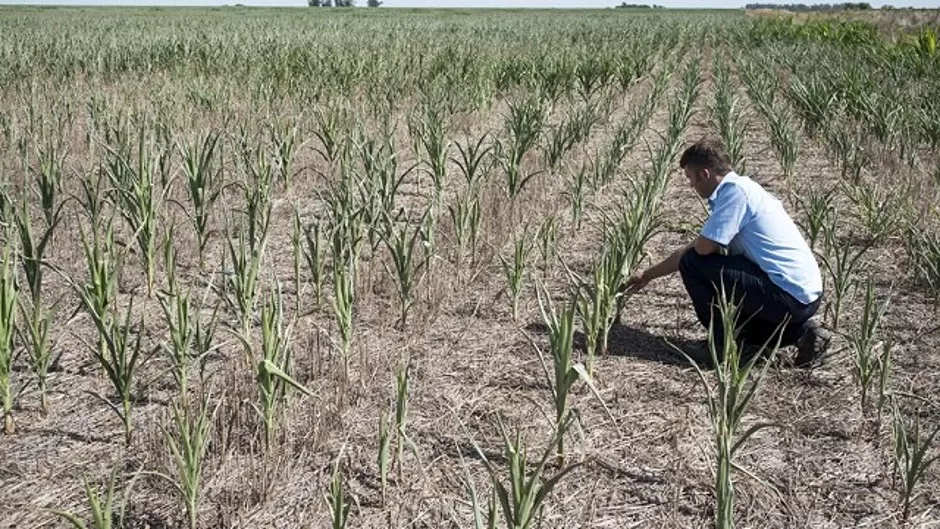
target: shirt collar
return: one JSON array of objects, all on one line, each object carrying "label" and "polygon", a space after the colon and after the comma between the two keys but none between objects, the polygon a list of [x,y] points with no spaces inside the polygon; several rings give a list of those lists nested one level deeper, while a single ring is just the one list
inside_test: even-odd
[{"label": "shirt collar", "polygon": [[718,193],[722,186],[738,178],[738,176],[733,170],[725,174],[721,181],[715,189],[708,199],[709,204],[711,205],[717,197]]}]

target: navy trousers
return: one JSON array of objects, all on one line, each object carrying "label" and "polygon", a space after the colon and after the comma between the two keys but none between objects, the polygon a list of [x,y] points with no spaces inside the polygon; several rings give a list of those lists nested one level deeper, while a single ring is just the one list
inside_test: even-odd
[{"label": "navy trousers", "polygon": [[760,346],[769,341],[770,347],[777,343],[779,326],[789,317],[788,324],[784,327],[780,346],[794,345],[806,329],[806,323],[819,309],[820,299],[808,304],[804,304],[773,283],[758,265],[743,256],[700,255],[693,249],[689,249],[681,258],[679,271],[700,323],[707,329],[713,317],[716,345],[724,342],[721,316],[718,306],[718,296],[723,282],[727,296],[735,301],[738,307],[738,342],[748,345]]}]

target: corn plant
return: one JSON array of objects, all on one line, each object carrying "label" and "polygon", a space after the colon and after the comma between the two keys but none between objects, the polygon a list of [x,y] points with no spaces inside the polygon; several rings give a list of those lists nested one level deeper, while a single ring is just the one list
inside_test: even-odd
[{"label": "corn plant", "polygon": [[14,394],[12,390],[12,381],[11,377],[14,354],[14,335],[16,327],[16,310],[18,293],[16,283],[15,257],[10,244],[6,243],[0,262],[0,403],[2,407],[4,422],[4,434],[9,435],[15,434],[15,427],[13,417]]},{"label": "corn plant", "polygon": [[457,196],[453,204],[448,205],[448,211],[453,225],[456,242],[455,259],[455,265],[459,275],[463,268],[464,259],[467,252],[471,256],[475,255],[476,243],[479,231],[480,221],[480,200],[478,194],[474,189],[470,188]]},{"label": "corn plant", "polygon": [[510,297],[511,305],[511,311],[513,322],[518,319],[519,302],[524,285],[526,273],[526,268],[528,256],[532,248],[529,242],[528,232],[526,228],[520,236],[517,236],[514,242],[514,250],[511,262],[500,255],[499,258],[502,264],[502,268],[508,284],[507,291]]},{"label": "corn plant", "polygon": [[587,189],[592,169],[588,167],[589,162],[584,162],[577,171],[572,171],[568,184],[568,194],[570,203],[571,219],[575,224],[575,229],[580,230],[581,226],[585,200],[587,195]]},{"label": "corn plant", "polygon": [[148,138],[142,128],[138,135],[136,155],[127,144],[125,139],[118,137],[119,146],[108,149],[106,173],[112,188],[112,199],[133,234],[145,269],[148,296],[153,295],[157,255],[157,228],[161,196],[155,179],[159,154],[153,153],[152,139]]},{"label": "corn plant", "polygon": [[48,373],[54,362],[53,351],[54,346],[49,335],[53,320],[53,311],[44,307],[41,303],[32,302],[28,306],[23,296],[18,296],[20,314],[23,322],[19,327],[19,331],[28,356],[30,367],[36,377],[40,401],[40,410],[43,415],[48,414]]},{"label": "corn plant", "polygon": [[484,146],[489,134],[483,134],[475,142],[468,140],[465,145],[458,141],[454,142],[459,155],[451,158],[453,162],[457,165],[469,189],[476,189],[477,185],[485,176],[490,167],[490,162],[489,157],[493,150],[493,146]]},{"label": "corn plant", "polygon": [[[392,267],[384,265],[389,275],[397,280],[400,315],[397,325],[404,330],[407,322],[407,315],[414,302],[414,291],[421,278],[426,271],[427,260],[416,260],[415,251],[422,229],[426,217],[431,213],[428,209],[422,217],[421,222],[415,227],[410,229],[404,225],[393,228],[391,236],[384,241],[386,245],[392,262]],[[388,222],[394,224],[393,220],[389,217]]]},{"label": "corn plant", "polygon": [[606,254],[592,264],[593,275],[593,282],[580,284],[578,289],[577,306],[577,311],[582,323],[585,337],[586,361],[588,375],[593,375],[593,369],[595,356],[598,352],[599,342],[606,341],[601,337],[606,335],[608,319],[614,309],[616,292],[609,289],[609,283],[607,273],[612,270],[608,266],[613,262]]},{"label": "corn plant", "polygon": [[935,428],[928,436],[924,437],[921,430],[922,426],[918,417],[911,421],[906,420],[895,404],[894,411],[893,431],[894,453],[894,471],[900,481],[900,488],[903,511],[902,517],[904,521],[909,520],[911,505],[916,498],[915,489],[922,480],[928,468],[939,459],[940,455],[928,456],[940,427]]},{"label": "corn plant", "polygon": [[[769,359],[759,371],[754,371],[757,361],[770,346],[771,356],[777,347],[771,345],[772,337],[750,359],[745,361],[737,339],[739,307],[735,302],[733,293],[728,293],[722,283],[717,301],[717,317],[709,321],[708,338],[708,347],[715,370],[715,381],[711,385],[702,369],[683,352],[679,350],[693,365],[707,394],[708,410],[718,457],[715,484],[716,500],[715,519],[717,528],[728,529],[733,528],[734,492],[732,472],[736,470],[745,471],[735,463],[735,455],[748,439],[760,430],[773,425],[758,423],[743,432],[739,431],[743,418],[761,383],[771,363]],[[716,324],[721,326],[722,340],[719,344]],[[777,332],[777,345],[783,333]]]},{"label": "corn plant", "polygon": [[514,439],[510,437],[500,420],[503,437],[505,459],[509,467],[508,482],[504,483],[499,475],[499,471],[474,441],[476,450],[486,467],[498,499],[506,529],[529,529],[535,527],[548,497],[561,480],[583,463],[579,462],[562,467],[550,479],[544,476],[546,465],[557,442],[566,432],[574,418],[570,417],[558,425],[552,440],[539,461],[534,468],[529,468],[527,447],[518,431]]},{"label": "corn plant", "polygon": [[132,407],[136,399],[133,393],[133,388],[138,368],[150,353],[144,349],[142,342],[144,323],[142,315],[135,325],[140,329],[135,336],[131,336],[131,330],[135,323],[133,319],[133,297],[129,303],[123,319],[117,314],[107,315],[96,313],[92,307],[93,300],[82,299],[85,307],[91,316],[99,335],[100,342],[99,346],[88,345],[93,355],[105,372],[119,400],[120,407],[104,396],[94,394],[101,400],[106,403],[122,421],[124,427],[125,445],[130,445],[132,432]]},{"label": "corn plant", "polygon": [[337,460],[335,464],[327,494],[325,498],[330,509],[332,529],[343,529],[347,526],[349,513],[351,505],[348,503],[347,494],[343,482],[341,456]]},{"label": "corn plant", "polygon": [[513,202],[528,182],[537,173],[526,173],[522,167],[523,160],[528,152],[538,144],[539,139],[543,132],[545,114],[546,110],[542,100],[537,96],[531,96],[523,100],[510,103],[509,114],[506,120],[506,127],[510,138],[504,142],[497,139],[497,147],[498,159],[505,173],[507,194]]},{"label": "corn plant", "polygon": [[[272,288],[272,292],[266,297],[261,309],[261,335],[260,355],[257,359],[257,380],[261,405],[259,410],[264,424],[264,439],[266,447],[271,448],[278,411],[287,404],[288,391],[292,388],[308,396],[312,396],[309,390],[292,378],[291,374],[292,368],[290,341],[293,327],[292,323],[284,326],[282,301],[279,285]],[[252,347],[243,339],[243,344],[251,356]]]},{"label": "corn plant", "polygon": [[745,174],[746,168],[743,152],[745,127],[741,124],[742,114],[740,101],[734,94],[734,87],[731,81],[730,71],[719,53],[714,60],[715,84],[715,92],[714,101],[711,111],[714,123],[726,147],[734,168],[741,174]]},{"label": "corn plant", "polygon": [[290,187],[293,176],[292,167],[294,155],[297,147],[297,137],[298,131],[297,126],[292,124],[286,120],[282,122],[273,122],[268,124],[268,133],[274,152],[274,164],[279,179],[283,182],[286,187]]},{"label": "corn plant", "polygon": [[788,186],[788,190],[792,191],[792,178],[799,152],[797,134],[791,124],[791,119],[788,112],[784,106],[780,106],[766,108],[763,113],[768,121],[770,130],[771,142],[774,148]]},{"label": "corn plant", "polygon": [[314,221],[304,231],[304,238],[305,244],[303,248],[303,254],[314,288],[314,293],[316,306],[319,307],[322,301],[323,283],[325,272],[325,256],[323,235],[320,222]]},{"label": "corn plant", "polygon": [[815,250],[817,243],[824,232],[826,226],[832,225],[835,214],[835,207],[832,201],[835,192],[834,188],[820,194],[815,187],[807,187],[805,198],[799,196],[797,200],[801,207],[803,215],[803,228],[809,239],[811,249]]},{"label": "corn plant", "polygon": [[[344,223],[333,228],[332,245],[333,308],[340,334],[340,341],[339,348],[347,373],[354,329],[355,290],[357,269],[357,238],[362,236],[358,234],[357,221],[353,219],[346,219]],[[351,232],[356,238],[350,239]]]},{"label": "corn plant", "polygon": [[347,121],[349,117],[348,109],[337,107],[320,107],[315,113],[316,126],[314,133],[322,147],[314,150],[319,154],[331,165],[340,160],[347,145],[347,137],[341,129],[341,124]]},{"label": "corn plant", "polygon": [[377,461],[380,478],[382,501],[383,507],[387,501],[387,489],[388,475],[390,467],[390,455],[391,437],[389,427],[390,418],[388,412],[382,411],[379,416],[378,434],[379,442]]},{"label": "corn plant", "polygon": [[200,269],[204,266],[205,250],[209,241],[212,210],[223,189],[223,165],[221,161],[224,157],[223,145],[220,141],[220,135],[217,131],[211,130],[190,144],[179,143],[178,147],[183,161],[183,171],[186,178],[188,197],[192,207],[191,221],[197,237]]},{"label": "corn plant", "polygon": [[417,449],[407,434],[407,427],[409,404],[409,365],[403,365],[398,370],[396,374],[396,393],[395,416],[396,440],[396,456],[398,479],[401,483],[403,473],[404,453],[404,448],[407,443],[414,454],[417,455]]},{"label": "corn plant", "polygon": [[876,379],[876,375],[887,367],[882,364],[882,357],[878,351],[878,336],[882,319],[888,308],[889,300],[879,306],[876,299],[874,282],[870,277],[867,283],[859,328],[855,332],[845,333],[845,337],[853,354],[854,365],[853,374],[859,386],[861,396],[860,403],[863,414],[869,412],[869,392],[872,384]]},{"label": "corn plant", "polygon": [[842,178],[857,186],[862,183],[862,171],[873,164],[872,160],[861,143],[861,139],[857,133],[840,128],[835,130],[827,137],[830,147],[835,153],[840,161]]},{"label": "corn plant", "polygon": [[442,109],[436,103],[424,103],[422,117],[411,124],[411,133],[419,145],[423,156],[428,166],[427,170],[433,182],[436,200],[440,197],[445,185],[447,164],[451,143],[446,138],[447,126],[446,117]]},{"label": "corn plant", "polygon": [[57,224],[62,204],[58,198],[62,191],[62,174],[68,152],[60,132],[56,138],[35,139],[35,153],[36,161],[35,165],[30,167],[33,173],[47,229]]},{"label": "corn plant", "polygon": [[[549,340],[553,369],[550,375],[540,349],[530,340],[539,356],[549,382],[555,407],[556,428],[562,433],[566,428],[565,422],[570,414],[568,408],[568,398],[574,385],[579,379],[584,380],[593,391],[593,387],[590,376],[582,364],[573,362],[573,349],[574,319],[576,308],[574,303],[564,303],[558,312],[556,311],[547,292],[542,292],[542,288],[537,288],[537,295],[543,319],[549,329]],[[564,459],[564,435],[559,434],[556,440],[557,457],[561,463]]]},{"label": "corn plant", "polygon": [[830,327],[835,331],[839,329],[842,310],[844,303],[857,285],[857,271],[862,258],[870,246],[864,245],[854,251],[849,244],[840,244],[834,232],[834,225],[830,225],[825,230],[825,254],[820,256],[821,260],[831,279],[832,285],[832,301],[827,306],[827,312],[830,322]]},{"label": "corn plant", "polygon": [[226,237],[226,256],[230,262],[231,269],[226,287],[227,294],[224,300],[235,310],[240,320],[242,331],[247,335],[251,325],[257,303],[261,269],[266,242],[266,233],[261,234],[262,239],[252,239],[251,228],[242,227],[234,236],[229,232]]},{"label": "corn plant", "polygon": [[797,77],[793,77],[786,93],[787,97],[791,100],[803,119],[804,125],[810,135],[814,137],[821,132],[825,132],[831,121],[831,117],[838,112],[840,104],[838,93],[833,87],[827,86],[821,77],[817,75],[811,75],[805,82]]},{"label": "corn plant", "polygon": [[188,395],[188,371],[193,348],[194,331],[192,324],[195,319],[189,292],[182,292],[176,282],[176,261],[175,254],[172,248],[172,243],[167,243],[166,269],[169,280],[169,289],[157,295],[162,309],[170,338],[169,345],[163,347],[171,364],[172,372],[182,395]]},{"label": "corn plant", "polygon": [[210,406],[210,395],[200,402],[194,411],[182,392],[180,398],[172,403],[172,428],[164,428],[163,433],[171,454],[174,468],[175,479],[167,475],[160,475],[177,490],[186,513],[187,527],[191,529],[197,529],[199,509],[207,451],[212,437],[212,429],[219,404],[214,407]]},{"label": "corn plant", "polygon": [[[124,527],[125,508],[136,478],[132,479],[129,485],[123,491],[123,498],[119,498],[116,491],[117,479],[121,465],[115,464],[111,472],[106,489],[103,493],[89,482],[87,475],[83,476],[85,498],[91,512],[91,525],[87,525],[82,519],[73,513],[61,510],[51,510],[51,512],[69,522],[74,529],[108,529]],[[120,501],[119,510],[115,512],[115,501]]]},{"label": "corn plant", "polygon": [[925,287],[935,299],[940,291],[940,239],[935,230],[913,223],[906,228],[906,243],[908,258],[916,280]]},{"label": "corn plant", "polygon": [[542,271],[546,272],[550,262],[557,256],[558,230],[557,218],[553,215],[546,218],[540,225],[536,234],[536,238],[540,254]]},{"label": "corn plant", "polygon": [[891,192],[869,185],[854,186],[850,184],[843,184],[845,193],[856,207],[856,214],[869,239],[870,244],[877,244],[894,235],[900,227],[904,210],[902,203],[902,199],[897,192]]},{"label": "corn plant", "polygon": [[[496,529],[498,520],[496,490],[491,491],[487,505],[486,515],[483,514],[483,507],[479,499],[475,484],[470,475],[461,452],[460,455],[465,487],[470,498],[470,504],[474,519],[473,529]],[[484,517],[487,522],[484,524]]]}]

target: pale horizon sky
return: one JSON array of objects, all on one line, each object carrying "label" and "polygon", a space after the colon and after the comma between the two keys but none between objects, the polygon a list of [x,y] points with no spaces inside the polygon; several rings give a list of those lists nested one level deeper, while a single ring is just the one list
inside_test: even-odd
[{"label": "pale horizon sky", "polygon": [[[457,8],[461,7],[546,8],[607,8],[620,4],[622,0],[385,0],[383,7],[420,7]],[[0,5],[104,5],[157,6],[211,6],[241,4],[253,6],[280,7],[303,7],[307,4],[306,0],[198,0],[194,1],[176,0],[0,0]],[[628,0],[628,3],[643,3],[663,5],[668,8],[739,8],[749,3],[803,3],[807,4],[834,3],[842,0],[835,0],[828,2],[789,0],[779,0],[775,2],[768,0],[707,0],[703,1],[685,0]],[[933,0],[909,0],[905,1],[870,2],[875,8],[885,4],[901,7],[934,8],[940,7],[940,2]],[[357,4],[364,5],[366,0],[358,0]]]}]

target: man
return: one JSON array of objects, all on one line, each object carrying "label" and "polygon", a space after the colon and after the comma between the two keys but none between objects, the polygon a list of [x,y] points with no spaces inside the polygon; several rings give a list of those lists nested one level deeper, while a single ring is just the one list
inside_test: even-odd
[{"label": "man", "polygon": [[732,171],[730,158],[719,141],[704,139],[689,147],[681,156],[680,164],[691,186],[700,197],[708,199],[710,214],[700,233],[693,241],[654,266],[631,277],[624,287],[632,292],[641,289],[652,280],[678,271],[701,324],[708,328],[711,318],[715,316],[715,339],[724,340],[716,302],[721,284],[740,308],[737,324],[741,327],[738,339],[745,347],[762,345],[772,338],[770,345],[776,344],[778,330],[784,322],[780,346],[796,345],[798,352],[793,362],[799,366],[811,366],[828,347],[831,335],[812,319],[819,307],[823,289],[820,271],[812,251],[779,200],[771,195],[755,182]]}]

